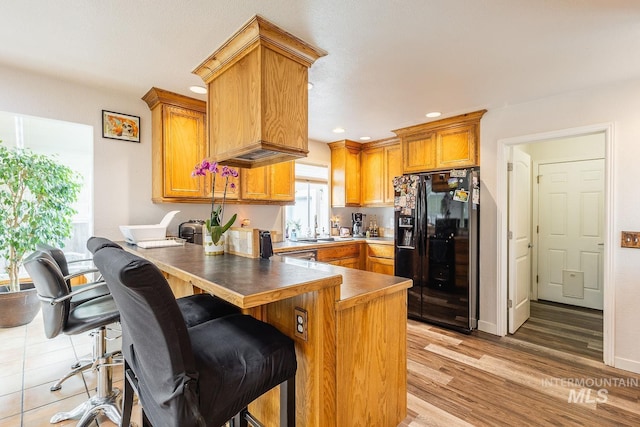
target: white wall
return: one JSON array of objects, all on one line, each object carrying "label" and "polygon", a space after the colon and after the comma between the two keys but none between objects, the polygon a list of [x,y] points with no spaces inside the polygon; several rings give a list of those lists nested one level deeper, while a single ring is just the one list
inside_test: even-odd
[{"label": "white wall", "polygon": [[613,124],[612,146],[613,166],[611,173],[614,189],[612,196],[613,208],[612,224],[615,246],[609,249],[613,255],[613,284],[615,317],[613,326],[614,334],[614,365],[640,373],[640,312],[637,308],[640,297],[637,275],[640,258],[640,250],[619,248],[620,230],[640,230],[640,189],[638,185],[636,159],[640,158],[640,81],[629,81],[624,83],[570,93],[529,103],[488,110],[481,123],[481,183],[482,187],[480,253],[481,272],[480,319],[484,330],[497,329],[498,300],[496,300],[498,279],[497,262],[499,230],[498,219],[502,215],[496,202],[498,195],[498,152],[500,140],[601,124]]}]

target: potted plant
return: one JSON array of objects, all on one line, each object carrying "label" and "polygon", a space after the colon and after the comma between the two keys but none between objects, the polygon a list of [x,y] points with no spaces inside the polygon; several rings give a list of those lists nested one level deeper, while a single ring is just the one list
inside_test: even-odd
[{"label": "potted plant", "polygon": [[[0,327],[9,327],[29,323],[36,315],[40,306],[33,285],[20,284],[19,274],[24,258],[35,249],[37,243],[43,242],[62,246],[64,240],[72,234],[72,217],[76,213],[72,205],[77,199],[81,187],[79,175],[53,158],[35,153],[28,149],[11,149],[3,145],[0,139],[0,259],[4,260],[9,279],[8,284],[0,287]],[[31,288],[24,291],[20,288]]]},{"label": "potted plant", "polygon": [[[224,251],[224,242],[222,239],[223,234],[229,229],[236,220],[237,214],[234,214],[229,221],[223,224],[224,207],[226,199],[227,188],[235,189],[235,183],[229,183],[229,177],[238,177],[238,171],[227,166],[219,167],[216,161],[212,163],[205,159],[197,165],[192,173],[192,177],[205,176],[210,172],[212,176],[212,194],[210,218],[206,220],[205,227],[205,233],[203,237],[203,244],[205,248],[205,254],[210,255],[221,255]],[[216,178],[219,173],[224,180],[224,189],[222,202],[216,209],[215,204],[215,186]]]}]

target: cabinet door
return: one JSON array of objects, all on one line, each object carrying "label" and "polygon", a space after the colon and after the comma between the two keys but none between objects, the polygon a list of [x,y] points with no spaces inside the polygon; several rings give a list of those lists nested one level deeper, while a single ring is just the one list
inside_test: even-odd
[{"label": "cabinet door", "polygon": [[346,170],[347,176],[345,193],[346,191],[346,206],[360,206],[361,202],[361,174],[360,170],[361,160],[361,152],[354,152],[350,150],[346,150]]},{"label": "cabinet door", "polygon": [[437,168],[450,168],[472,166],[477,165],[477,153],[475,139],[475,126],[471,123],[470,125],[458,126],[438,132],[437,141]]},{"label": "cabinet door", "polygon": [[361,153],[362,193],[362,205],[379,205],[383,204],[383,195],[387,184],[383,185],[384,163],[384,147],[366,150]]},{"label": "cabinet door", "polygon": [[402,145],[404,169],[404,173],[413,173],[425,171],[436,168],[436,135],[434,131],[433,133],[424,134],[404,139]]},{"label": "cabinet door", "polygon": [[164,154],[163,158],[164,166],[164,197],[173,197],[203,198],[207,196],[208,189],[204,177],[192,177],[191,173],[196,165],[207,155],[205,140],[205,117],[204,113],[170,105],[164,105],[163,112]]},{"label": "cabinet door", "polygon": [[286,162],[277,163],[269,166],[271,170],[271,180],[270,187],[272,200],[285,201],[295,201],[295,161],[288,161]]},{"label": "cabinet door", "polygon": [[246,169],[241,169],[240,175],[241,187],[241,191],[240,198],[244,200],[256,200],[291,201],[295,200],[295,167],[294,160],[256,168]]},{"label": "cabinet door", "polygon": [[331,186],[332,196],[331,203],[333,207],[360,206],[361,200],[361,180],[360,147],[346,146],[331,147],[330,143],[331,151]]},{"label": "cabinet door", "polygon": [[384,155],[385,159],[385,172],[383,181],[384,195],[383,201],[385,205],[393,206],[394,202],[394,195],[393,178],[403,174],[402,153],[400,144],[385,147]]},{"label": "cabinet door", "polygon": [[394,259],[369,257],[367,260],[367,271],[368,271],[390,275],[394,275]]},{"label": "cabinet door", "polygon": [[271,170],[268,165],[262,167],[247,169],[241,169],[240,175],[241,187],[241,199],[252,200],[268,200],[270,197],[270,174]]}]

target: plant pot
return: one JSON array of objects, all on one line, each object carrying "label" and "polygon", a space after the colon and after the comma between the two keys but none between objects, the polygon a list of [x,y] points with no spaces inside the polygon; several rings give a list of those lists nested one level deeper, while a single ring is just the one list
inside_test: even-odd
[{"label": "plant pot", "polygon": [[203,243],[205,255],[224,255],[224,250],[225,236],[224,233],[216,245],[213,243],[211,235],[207,232],[203,232]]},{"label": "plant pot", "polygon": [[41,305],[37,296],[37,292],[32,283],[20,284],[21,291],[15,292],[8,292],[8,286],[0,286],[0,328],[9,328],[24,325],[30,323],[35,317],[40,309]]}]

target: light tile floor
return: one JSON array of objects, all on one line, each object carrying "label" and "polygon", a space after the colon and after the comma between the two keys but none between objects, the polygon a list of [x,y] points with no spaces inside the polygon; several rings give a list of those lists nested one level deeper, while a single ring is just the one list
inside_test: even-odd
[{"label": "light tile floor", "polygon": [[[61,390],[53,392],[49,390],[51,385],[68,371],[76,359],[91,354],[92,338],[86,333],[73,336],[61,335],[51,340],[45,337],[41,311],[30,324],[16,328],[0,329],[0,427],[20,427],[47,426],[51,416],[60,411],[69,411],[94,394],[96,387],[96,373],[90,371],[73,377],[64,382]],[[114,367],[113,380],[114,386],[122,390],[122,367]],[[115,426],[106,417],[100,416],[91,426],[95,427]],[[120,345],[120,339],[113,339],[108,344],[108,349],[112,351]],[[70,420],[55,424],[55,426],[75,426],[78,420]],[[133,418],[137,425],[141,425],[139,408],[135,408]],[[117,336],[117,331],[109,331],[108,336],[113,337]]]}]

